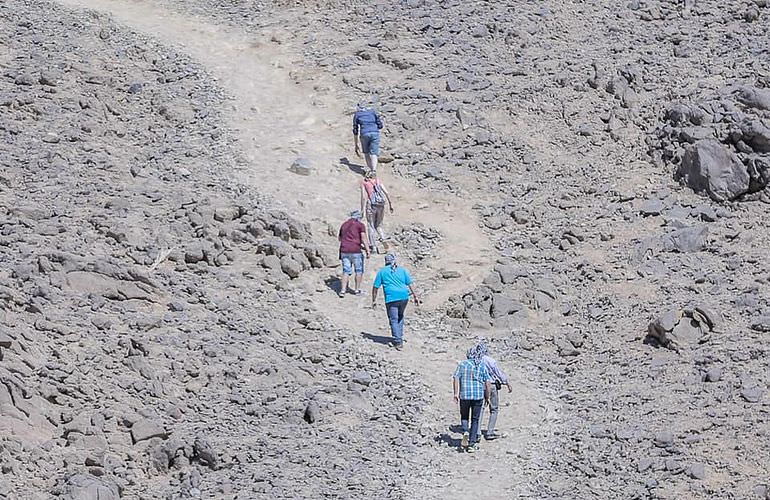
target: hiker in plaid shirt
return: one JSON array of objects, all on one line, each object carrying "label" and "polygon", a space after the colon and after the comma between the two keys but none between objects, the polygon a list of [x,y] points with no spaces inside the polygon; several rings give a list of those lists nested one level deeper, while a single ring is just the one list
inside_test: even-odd
[{"label": "hiker in plaid shirt", "polygon": [[[491,384],[492,378],[482,360],[483,356],[475,346],[467,351],[467,359],[460,362],[453,376],[454,401],[460,405],[460,412],[463,434],[461,446],[474,453],[479,436],[479,427],[481,411],[485,402],[489,405],[489,396],[491,392]],[[469,430],[469,415],[471,423]]]}]

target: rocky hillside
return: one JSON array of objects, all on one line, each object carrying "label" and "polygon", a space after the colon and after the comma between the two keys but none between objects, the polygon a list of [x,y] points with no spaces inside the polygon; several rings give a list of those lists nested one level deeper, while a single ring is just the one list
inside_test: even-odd
[{"label": "rocky hillside", "polygon": [[[768,5],[767,1],[477,2],[418,0],[366,2],[252,2],[159,0],[155,3],[241,28],[269,33],[274,44],[288,47],[305,58],[292,72],[297,80],[312,81],[319,74],[334,77],[336,94],[350,104],[373,96],[386,122],[384,146],[396,160],[387,167],[425,189],[477,199],[476,212],[498,255],[484,282],[415,322],[433,353],[454,356],[445,342],[464,345],[483,334],[505,365],[535,380],[551,411],[527,432],[533,438],[524,450],[508,450],[500,461],[516,478],[515,494],[527,498],[770,498],[767,340],[770,329],[767,211],[770,153]],[[203,498],[430,497],[450,474],[444,429],[453,422],[432,421],[429,407],[439,398],[407,364],[387,361],[379,349],[348,336],[295,285],[292,278],[337,264],[306,225],[272,209],[237,173],[248,167],[221,116],[227,98],[196,62],[96,15],[76,14],[37,0],[9,0],[0,6],[0,126],[6,147],[0,166],[1,239],[0,427],[1,495],[11,498]],[[413,260],[426,260],[443,235],[424,227],[397,229]]]},{"label": "rocky hillside", "polygon": [[[291,29],[280,42],[294,44],[322,70],[336,74],[352,100],[374,94],[386,119],[386,146],[397,159],[394,168],[429,189],[468,191],[479,198],[478,213],[500,252],[500,260],[482,287],[449,303],[445,323],[486,329],[486,335],[505,337],[510,359],[530,359],[540,370],[541,382],[561,400],[560,421],[552,424],[549,463],[531,466],[528,478],[535,498],[744,498],[765,496],[767,449],[761,443],[767,434],[767,293],[765,204],[731,202],[764,198],[768,117],[764,98],[770,70],[766,57],[767,2],[668,2],[508,3],[413,0],[360,5],[332,2],[255,8],[245,4],[212,9],[206,13],[224,22]],[[687,170],[705,155],[731,167],[737,180],[706,181]],[[722,189],[708,184],[721,181],[728,193],[710,198],[695,195],[687,186],[706,195]],[[271,8],[280,15],[269,24],[264,16]]]},{"label": "rocky hillside", "polygon": [[345,340],[291,282],[303,272],[337,263],[314,243],[307,226],[275,210],[253,188],[236,180],[243,164],[218,113],[226,99],[198,64],[144,37],[127,32],[102,15],[74,13],[41,1],[11,0],[0,5],[1,78],[0,83],[0,131],[5,148],[0,167],[0,277],[0,462],[2,466],[0,497],[88,499],[222,497],[245,491],[239,498],[309,498],[330,495],[343,484],[353,492],[398,491],[398,484],[381,462],[398,456],[389,443],[397,422],[389,418],[369,420],[373,406],[381,417],[405,409],[419,415],[419,385],[384,384],[379,380],[394,369],[372,350]]}]

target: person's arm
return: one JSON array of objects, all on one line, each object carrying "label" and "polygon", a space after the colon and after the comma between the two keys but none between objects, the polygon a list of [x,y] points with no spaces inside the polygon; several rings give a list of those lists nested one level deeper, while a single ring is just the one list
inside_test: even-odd
[{"label": "person's arm", "polygon": [[493,358],[489,356],[485,356],[485,363],[487,364],[488,370],[493,379],[499,380],[502,384],[507,386],[510,393],[512,390],[508,378],[504,371],[500,367],[499,363]]},{"label": "person's arm", "polygon": [[363,250],[365,254],[367,259],[371,256],[369,250],[370,246],[366,228],[364,225],[364,230],[360,233],[361,235],[361,239],[363,243],[364,247]]},{"label": "person's arm", "polygon": [[408,287],[412,296],[413,296],[416,305],[420,305],[420,301],[415,292],[411,284],[409,284]]},{"label": "person's arm", "polygon": [[503,385],[507,386],[508,392],[511,393],[512,391],[512,387],[509,379],[506,373],[500,368],[499,364],[495,360],[494,367],[496,373],[495,375],[500,381]]},{"label": "person's arm", "polygon": [[459,379],[455,377],[453,377],[453,398],[455,403],[459,403],[459,389],[460,391]]},{"label": "person's arm", "polygon": [[490,372],[487,368],[485,363],[482,360],[481,369],[479,373],[480,379],[484,381],[484,404],[489,405],[491,396],[492,388],[493,377]]},{"label": "person's arm", "polygon": [[421,304],[418,297],[412,286],[413,281],[411,276],[409,272],[405,268],[401,268],[405,274],[405,278],[406,278],[404,282],[407,286],[411,294],[415,301],[415,304],[417,305]]},{"label": "person's arm", "polygon": [[361,186],[361,197],[360,195],[361,201],[361,210],[362,214],[365,214],[366,203],[368,198],[367,192],[364,183],[362,183]]},{"label": "person's arm", "polygon": [[388,192],[384,185],[385,184],[380,184],[380,186],[386,198],[389,205],[390,212],[392,213],[394,210],[392,202]]},{"label": "person's arm", "polygon": [[380,117],[378,113],[374,112],[375,119],[376,124],[379,130],[383,128],[383,124]]},{"label": "person's arm", "polygon": [[354,146],[356,155],[359,157],[361,156],[360,152],[359,139],[359,126],[357,118],[357,113],[354,113],[353,118],[353,126]]},{"label": "person's arm", "polygon": [[381,273],[380,275],[379,271],[375,277],[372,288],[372,308],[376,307],[375,306],[378,293],[378,290],[382,284],[381,277]]}]

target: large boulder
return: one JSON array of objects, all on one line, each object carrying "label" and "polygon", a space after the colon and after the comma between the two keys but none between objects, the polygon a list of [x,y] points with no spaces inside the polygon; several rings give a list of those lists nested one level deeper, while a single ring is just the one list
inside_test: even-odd
[{"label": "large boulder", "polygon": [[699,306],[694,308],[687,308],[680,310],[669,310],[653,321],[648,326],[648,336],[657,340],[662,346],[678,351],[701,342],[707,338],[708,334],[716,329],[718,319],[715,313],[707,308]]},{"label": "large boulder", "polygon": [[746,106],[761,110],[770,110],[770,89],[760,89],[753,87],[744,86],[738,89],[738,100]]},{"label": "large boulder", "polygon": [[749,190],[749,175],[746,168],[736,155],[728,150],[718,141],[711,139],[705,139],[687,147],[677,172],[677,177],[696,192],[706,192],[713,200],[722,202],[735,199]]},{"label": "large boulder", "polygon": [[96,477],[89,474],[78,474],[68,477],[64,493],[60,498],[64,500],[119,500],[121,496],[119,487],[109,479]]},{"label": "large boulder", "polygon": [[754,119],[745,119],[740,126],[743,141],[753,149],[756,153],[770,153],[770,130],[762,121]]},{"label": "large boulder", "polygon": [[701,251],[706,245],[709,232],[707,225],[696,225],[675,230],[662,236],[661,240],[664,251],[675,252],[688,253]]}]

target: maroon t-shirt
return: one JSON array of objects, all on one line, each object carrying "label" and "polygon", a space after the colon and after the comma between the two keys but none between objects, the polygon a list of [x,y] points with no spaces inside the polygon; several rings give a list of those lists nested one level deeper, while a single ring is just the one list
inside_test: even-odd
[{"label": "maroon t-shirt", "polygon": [[339,231],[340,247],[340,253],[360,253],[361,251],[362,242],[361,233],[366,231],[365,225],[357,219],[350,219],[343,223]]}]

